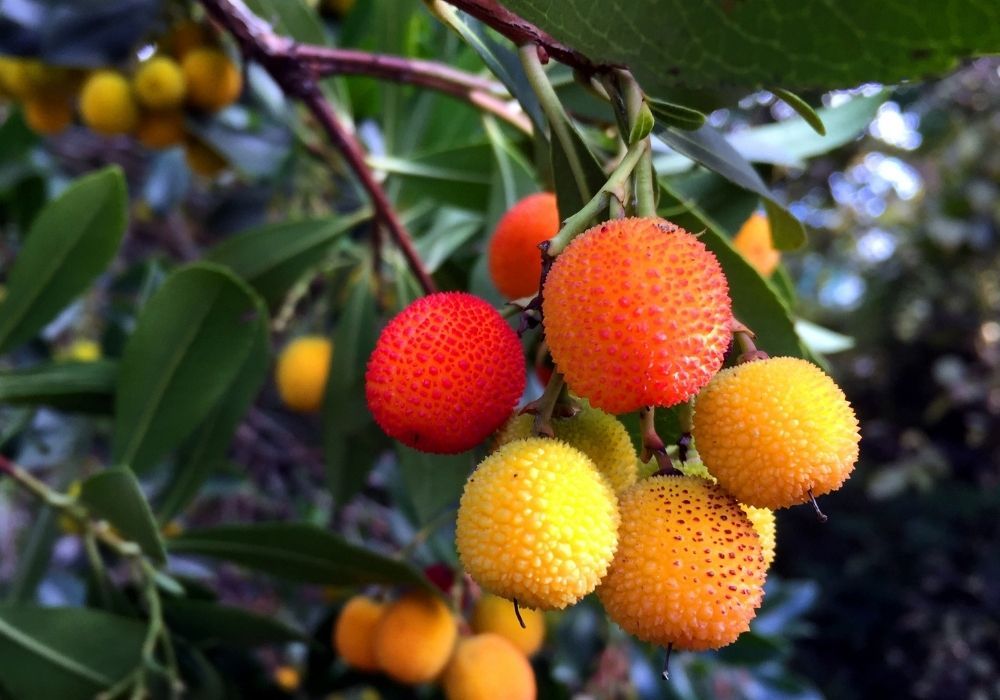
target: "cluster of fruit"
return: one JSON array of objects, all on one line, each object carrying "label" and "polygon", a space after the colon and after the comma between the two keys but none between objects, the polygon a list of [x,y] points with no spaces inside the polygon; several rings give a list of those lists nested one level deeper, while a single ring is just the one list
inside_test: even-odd
[{"label": "cluster of fruit", "polygon": [[[806,502],[840,487],[858,458],[858,422],[842,391],[819,368],[803,360],[745,351],[730,368],[722,368],[735,334],[752,348],[751,334],[734,319],[726,279],[716,257],[692,234],[660,218],[625,218],[602,223],[576,237],[548,265],[538,300],[545,339],[558,373],[541,399],[525,408],[531,415],[510,418],[527,380],[520,340],[497,311],[473,295],[452,292],[428,295],[403,310],[385,328],[370,359],[366,376],[367,402],[376,421],[388,435],[417,450],[450,454],[470,449],[499,431],[498,447],[468,477],[457,517],[456,543],[464,569],[484,589],[530,609],[563,609],[595,590],[610,617],[635,637],[664,647],[697,650],[722,648],[747,629],[761,602],[766,571],[774,552],[774,510]],[[677,470],[648,420],[644,446],[659,458],[656,473],[642,478],[631,440],[614,415],[680,405],[693,402],[693,449]],[[514,243],[492,240],[490,253],[495,282],[509,296],[527,297],[540,290],[523,279],[526,268],[541,278],[542,263],[531,237],[512,225]],[[508,217],[530,224],[539,216],[516,211]],[[536,207],[545,201],[536,196],[526,207]]]},{"label": "cluster of fruit", "polygon": [[222,157],[190,132],[186,123],[189,116],[211,114],[235,102],[242,92],[243,78],[239,68],[219,46],[205,26],[185,20],[172,28],[160,41],[156,53],[130,68],[130,74],[110,67],[87,71],[67,67],[46,65],[35,59],[12,57],[0,58],[0,93],[22,104],[26,124],[39,134],[52,135],[60,133],[72,124],[77,113],[82,124],[97,133],[105,135],[129,134],[148,149],[160,149],[183,144],[189,165],[194,171],[210,177],[226,165]]},{"label": "cluster of fruit", "polygon": [[512,622],[507,601],[485,594],[475,603],[467,623],[456,616],[440,597],[423,592],[410,592],[391,602],[383,602],[367,596],[356,596],[347,601],[340,612],[333,630],[333,649],[349,667],[365,673],[382,672],[399,682],[410,685],[439,682],[448,700],[477,700],[483,698],[501,697],[507,700],[532,700],[536,695],[535,677],[528,659],[541,647],[545,632],[544,617],[536,612],[524,615],[524,629]]}]

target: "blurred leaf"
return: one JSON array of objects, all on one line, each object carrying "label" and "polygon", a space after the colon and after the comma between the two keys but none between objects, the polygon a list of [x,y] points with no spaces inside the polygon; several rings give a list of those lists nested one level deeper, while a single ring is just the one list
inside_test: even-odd
[{"label": "blurred leaf", "polygon": [[814,132],[821,136],[825,136],[827,132],[821,117],[817,113],[805,100],[791,91],[779,88],[772,90],[773,94],[794,110],[810,127]]},{"label": "blurred leaf", "polygon": [[494,160],[493,175],[491,179],[491,194],[487,220],[488,224],[495,224],[503,214],[522,198],[538,190],[538,186],[531,165],[506,135],[493,118],[487,116],[483,121],[485,132],[493,150]]},{"label": "blurred leaf", "polygon": [[487,142],[448,146],[443,149],[415,154],[402,158],[387,156],[369,156],[367,160],[374,169],[389,173],[393,180],[401,183],[400,201],[411,205],[427,199],[436,200],[462,208],[481,210],[486,206],[490,181],[489,173],[492,162],[492,150]]},{"label": "blurred leaf", "polygon": [[24,605],[1,605],[0,610],[0,659],[4,660],[0,684],[15,700],[33,700],[43,698],[58,698],[62,700],[90,700],[99,691],[112,685],[139,664],[141,646],[146,633],[146,623],[94,610],[81,608],[46,608]]},{"label": "blurred leaf", "polygon": [[[26,125],[21,109],[11,109],[0,128],[0,171],[6,175],[7,168],[18,165],[17,161],[21,160],[39,142],[39,136]],[[6,184],[5,176],[0,181]]]},{"label": "blurred leaf", "polygon": [[887,0],[877,3],[853,0],[837,3],[692,3],[681,0],[636,0],[609,2],[602,0],[563,0],[554,12],[552,0],[509,0],[504,5],[596,62],[629,65],[648,94],[658,95],[678,85],[696,88],[735,84],[750,90],[762,85],[779,85],[788,89],[852,87],[863,82],[894,83],[949,71],[960,58],[1000,51],[1000,4],[949,1],[914,4],[903,0]]},{"label": "blurred leaf", "polygon": [[[44,506],[33,514],[30,529],[19,543],[17,567],[9,583],[6,599],[9,602],[28,602],[34,599],[39,585],[47,574],[52,557],[52,552],[61,531],[57,526],[55,511],[50,507]],[[0,675],[0,688],[4,684]]]},{"label": "blurred leaf", "polygon": [[190,169],[186,167],[184,151],[180,148],[171,148],[154,156],[142,189],[142,198],[157,215],[164,216],[181,203],[190,189],[192,178]]},{"label": "blurred leaf", "polygon": [[290,289],[311,269],[316,267],[337,240],[349,230],[372,217],[370,209],[365,207],[349,215],[302,221],[287,221],[261,226],[228,238],[207,253],[205,259],[227,266],[240,276],[261,295],[271,308],[279,307]]},{"label": "blurred leaf", "polygon": [[0,371],[0,404],[47,406],[58,410],[105,414],[111,413],[118,366],[115,361],[102,360],[91,362],[76,362],[54,363],[23,369]]},{"label": "blurred leaf", "polygon": [[791,250],[802,246],[805,242],[804,226],[786,209],[773,199],[773,195],[747,160],[715,129],[707,125],[695,131],[681,131],[668,127],[658,127],[655,131],[656,135],[674,150],[724,177],[739,186],[755,193],[763,199],[771,225],[772,239],[776,248],[783,250]]},{"label": "blurred leaf", "polygon": [[112,442],[112,460],[141,472],[153,467],[202,423],[232,383],[268,318],[262,301],[248,286],[223,267],[197,262],[173,272],[144,307],[121,360],[116,401],[115,425]]},{"label": "blurred leaf", "polygon": [[826,136],[817,135],[803,118],[794,118],[734,132],[727,136],[729,143],[747,159],[754,162],[769,163],[791,167],[804,167],[805,159],[831,151],[851,141],[864,131],[874,118],[880,105],[885,102],[885,93],[881,93],[871,96],[858,96],[837,107],[821,109],[817,113],[826,126]]},{"label": "blurred leaf", "polygon": [[670,126],[688,130],[696,130],[705,124],[706,116],[701,111],[660,99],[647,97],[646,100],[656,119],[663,122],[665,126]]},{"label": "blurred leaf", "polygon": [[274,27],[279,34],[286,34],[301,42],[321,45],[326,43],[324,30],[319,17],[315,10],[302,0],[246,0],[247,6],[256,14]]},{"label": "blurred leaf", "polygon": [[251,178],[279,178],[283,172],[281,165],[290,157],[293,140],[289,126],[266,115],[255,114],[239,105],[234,105],[207,120],[188,120],[187,130],[200,138],[239,172]]},{"label": "blurred leaf", "polygon": [[550,143],[552,167],[560,219],[564,220],[581,209],[604,185],[607,178],[599,162],[573,123],[567,120],[566,125],[577,158],[582,168],[582,173],[576,175],[572,168],[570,158],[559,139],[553,135]]},{"label": "blurred leaf", "polygon": [[160,564],[165,563],[165,553],[162,540],[151,510],[134,475],[125,467],[107,469],[90,477],[83,482],[79,499],[91,512],[108,521],[125,539],[132,540],[141,547],[145,554]]},{"label": "blurred leaf", "polygon": [[213,470],[224,460],[237,426],[246,413],[265,378],[270,364],[269,337],[267,325],[260,322],[256,337],[236,376],[217,405],[179,452],[170,480],[161,495],[157,516],[159,523],[165,524],[182,512],[196,495]]},{"label": "blurred leaf", "polygon": [[121,171],[114,166],[80,178],[37,216],[9,274],[6,295],[0,305],[0,354],[27,341],[80,293],[104,270],[115,254],[125,228],[126,189]]},{"label": "blurred leaf", "polygon": [[813,607],[819,594],[819,588],[815,581],[791,581],[769,576],[765,588],[766,592],[762,608],[752,623],[752,629],[756,634],[766,636],[778,636],[787,635],[789,625],[796,619],[801,617]]},{"label": "blurred leaf", "polygon": [[805,320],[799,319],[794,324],[801,341],[815,352],[821,354],[832,354],[845,351],[854,348],[855,342],[853,338],[836,332]]},{"label": "blurred leaf", "polygon": [[750,630],[740,635],[735,642],[717,652],[718,659],[728,664],[743,666],[758,666],[767,662],[775,660],[783,654],[783,647],[774,640],[757,634]]},{"label": "blurred leaf", "polygon": [[243,647],[251,647],[268,644],[305,641],[303,633],[274,618],[264,616],[239,608],[221,605],[214,602],[176,598],[165,598],[163,602],[166,622],[171,631],[183,637],[189,642],[198,646],[221,644]]},{"label": "blurred leaf", "polygon": [[457,505],[467,478],[475,466],[475,455],[470,452],[457,455],[434,455],[421,452],[399,445],[397,451],[398,465],[402,479],[403,492],[414,507],[418,527],[426,524],[450,505]]},{"label": "blurred leaf", "polygon": [[377,458],[387,447],[388,439],[376,424],[370,423],[349,433],[333,429],[325,429],[323,436],[324,457],[329,488],[335,505],[340,507],[364,488],[367,477]]},{"label": "blurred leaf", "polygon": [[171,552],[220,558],[265,573],[297,582],[339,586],[379,584],[416,585],[431,591],[437,591],[415,567],[405,562],[387,557],[349,543],[340,537],[312,525],[293,523],[265,523],[241,526],[226,526],[186,532],[168,542]]},{"label": "blurred leaf", "polygon": [[417,251],[429,271],[433,273],[482,228],[482,218],[478,213],[449,207],[443,207],[438,210],[428,231],[416,240]]}]

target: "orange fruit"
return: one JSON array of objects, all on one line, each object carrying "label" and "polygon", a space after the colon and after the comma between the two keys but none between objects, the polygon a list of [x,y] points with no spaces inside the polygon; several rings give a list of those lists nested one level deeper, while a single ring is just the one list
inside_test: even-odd
[{"label": "orange fruit", "polygon": [[526,197],[515,204],[499,221],[489,244],[488,255],[489,272],[496,287],[505,296],[510,299],[532,296],[538,291],[541,272],[541,252],[537,245],[553,236],[559,231],[560,221],[555,194],[547,193],[537,193]]}]

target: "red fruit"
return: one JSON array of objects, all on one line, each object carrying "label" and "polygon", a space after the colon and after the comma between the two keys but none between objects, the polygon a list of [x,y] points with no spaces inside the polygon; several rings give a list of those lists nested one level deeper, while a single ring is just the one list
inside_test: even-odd
[{"label": "red fruit", "polygon": [[502,425],[525,390],[526,374],[520,341],[498,312],[483,300],[462,291],[434,294],[418,299],[395,317],[382,332],[369,361],[366,376],[366,393],[368,405],[376,421],[388,435],[413,448],[426,452],[449,454],[458,453],[474,447]]},{"label": "red fruit", "polygon": [[541,252],[537,245],[557,234],[560,224],[560,220],[555,196],[550,193],[538,193],[526,197],[518,202],[500,219],[489,245],[488,258],[490,275],[497,289],[510,300],[534,295],[538,290],[541,272]]}]

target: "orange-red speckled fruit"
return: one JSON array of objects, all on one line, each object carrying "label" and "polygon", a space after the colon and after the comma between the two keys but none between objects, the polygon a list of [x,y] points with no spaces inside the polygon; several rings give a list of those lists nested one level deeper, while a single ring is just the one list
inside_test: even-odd
[{"label": "orange-red speckled fruit", "polygon": [[537,293],[541,272],[541,253],[537,245],[558,233],[560,222],[556,197],[550,193],[537,193],[526,197],[515,204],[499,221],[489,245],[488,256],[489,272],[496,287],[507,298],[516,299]]},{"label": "orange-red speckled fruit", "polygon": [[411,447],[426,452],[451,454],[469,450],[503,425],[524,390],[526,374],[520,341],[497,311],[484,301],[468,293],[447,292],[429,295],[414,302],[394,318],[383,331],[370,358],[366,375],[366,394],[369,407],[376,421],[388,435]]},{"label": "orange-red speckled fruit", "polygon": [[580,235],[556,258],[545,283],[543,308],[546,336],[555,365],[562,371],[571,389],[601,409],[617,415],[647,406],[671,406],[692,397],[718,372],[731,337],[731,306],[727,282],[717,259],[694,235],[665,220],[654,218],[630,218],[604,222]]},{"label": "orange-red speckled fruit", "polygon": [[596,591],[609,616],[629,633],[646,642],[691,651],[716,649],[731,643],[748,628],[762,600],[766,569],[760,539],[738,502],[718,486],[698,477],[658,476],[641,481],[620,496],[621,520],[618,549],[608,573]]}]

